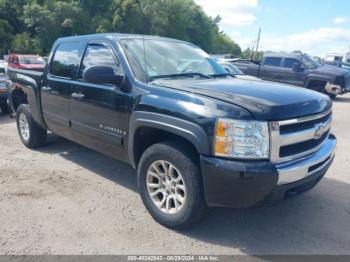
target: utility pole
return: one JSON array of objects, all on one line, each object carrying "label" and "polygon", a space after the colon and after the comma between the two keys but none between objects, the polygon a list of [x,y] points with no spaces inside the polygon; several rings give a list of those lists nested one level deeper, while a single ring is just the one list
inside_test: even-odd
[{"label": "utility pole", "polygon": [[256,50],[254,58],[256,58],[257,53],[258,55],[258,50],[260,41],[261,31],[261,26],[259,29],[258,36],[256,44]]}]

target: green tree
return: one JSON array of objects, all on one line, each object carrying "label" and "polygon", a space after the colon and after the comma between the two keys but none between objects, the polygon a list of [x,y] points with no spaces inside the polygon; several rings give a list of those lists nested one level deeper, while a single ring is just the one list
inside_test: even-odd
[{"label": "green tree", "polygon": [[0,19],[0,54],[6,54],[11,47],[12,37],[12,31],[13,31],[7,20]]},{"label": "green tree", "polygon": [[216,35],[215,42],[215,50],[217,54],[230,54],[235,56],[239,56],[241,53],[241,49],[238,44],[237,44],[230,38],[225,34],[221,32],[220,33]]},{"label": "green tree", "polygon": [[[209,53],[229,53],[235,55],[239,55],[241,51],[238,45],[226,35],[219,30],[220,17],[211,18],[192,0],[71,0],[0,0],[0,53],[4,54],[8,48],[17,50],[25,50],[29,53],[33,52],[48,53],[54,41],[59,37],[74,35],[93,33],[113,32],[147,34],[169,37],[189,41],[199,46]],[[21,49],[20,44],[26,45]]]},{"label": "green tree", "polygon": [[31,37],[30,37],[29,33],[25,32],[23,33],[17,34],[14,38],[12,44],[12,49],[11,51],[15,53],[20,53],[25,54],[30,53],[39,54],[41,53],[41,49],[39,47],[39,42],[35,39]]},{"label": "green tree", "polygon": [[125,33],[145,33],[145,18],[146,18],[143,12],[142,7],[138,0],[115,0],[114,4],[115,8],[113,15],[112,21],[113,29],[118,32]]},{"label": "green tree", "polygon": [[261,51],[256,52],[253,50],[249,48],[247,48],[241,53],[240,57],[246,59],[252,59],[256,61],[261,61],[263,56],[263,52]]}]

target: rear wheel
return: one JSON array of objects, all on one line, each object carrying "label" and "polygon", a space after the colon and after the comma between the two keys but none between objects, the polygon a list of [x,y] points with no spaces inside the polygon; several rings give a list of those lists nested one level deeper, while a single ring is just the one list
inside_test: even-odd
[{"label": "rear wheel", "polygon": [[28,104],[23,104],[18,107],[16,115],[16,119],[18,132],[22,142],[27,147],[32,149],[40,147],[46,143],[47,135],[47,130],[39,126],[33,119]]},{"label": "rear wheel", "polygon": [[186,147],[172,142],[165,142],[153,145],[146,150],[142,156],[139,164],[138,175],[138,182],[142,199],[147,209],[154,219],[161,224],[167,227],[177,229],[183,228],[191,225],[200,220],[206,212],[206,206],[203,194],[203,187],[199,169],[195,162],[187,152]]}]

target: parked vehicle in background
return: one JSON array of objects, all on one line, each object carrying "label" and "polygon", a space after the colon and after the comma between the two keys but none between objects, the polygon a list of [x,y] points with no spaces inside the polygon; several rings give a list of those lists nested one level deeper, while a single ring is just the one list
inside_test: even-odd
[{"label": "parked vehicle in background", "polygon": [[327,53],[324,61],[327,63],[332,63],[336,65],[341,65],[343,63],[350,63],[350,52],[347,52],[343,53]]},{"label": "parked vehicle in background", "polygon": [[336,139],[331,133],[332,113],[332,102],[327,96],[312,91],[264,81],[248,81],[232,76],[204,51],[190,43],[172,39],[148,36],[117,34],[99,34],[58,39],[54,44],[44,72],[9,68],[8,73],[15,87],[11,93],[11,106],[16,112],[18,132],[23,144],[29,148],[36,148],[45,144],[48,130],[71,140],[128,163],[137,169],[138,188],[144,204],[155,220],[169,228],[180,228],[193,224],[203,216],[208,206],[221,206],[243,208],[290,197],[310,189],[322,178],[333,161]]},{"label": "parked vehicle in background", "polygon": [[7,87],[8,83],[8,79],[6,75],[5,67],[2,67],[0,64],[0,108],[2,112],[6,114],[10,113],[10,108],[9,108],[7,103],[8,97],[8,92]]},{"label": "parked vehicle in background", "polygon": [[350,71],[350,63],[346,63],[342,62],[343,63],[337,63],[328,61],[324,61],[324,64],[328,65],[332,65],[346,70]]},{"label": "parked vehicle in background", "polygon": [[10,67],[20,69],[32,70],[43,71],[46,65],[45,61],[42,57],[35,55],[12,54],[11,54],[8,59],[8,67]]},{"label": "parked vehicle in background", "polygon": [[245,74],[237,67],[230,62],[231,60],[232,59],[228,60],[220,59],[221,60],[217,60],[217,61],[220,65],[224,67],[227,72],[233,75],[239,79],[252,80],[257,81],[261,81],[259,78]]},{"label": "parked vehicle in background", "polygon": [[260,64],[256,62],[252,62],[247,60],[236,60],[232,62],[236,66],[245,73],[266,80],[290,84],[303,87],[320,92],[324,93],[330,96],[331,98],[350,92],[350,71],[329,65],[322,65],[312,59],[308,55],[298,52],[293,53],[266,53],[263,58]]}]

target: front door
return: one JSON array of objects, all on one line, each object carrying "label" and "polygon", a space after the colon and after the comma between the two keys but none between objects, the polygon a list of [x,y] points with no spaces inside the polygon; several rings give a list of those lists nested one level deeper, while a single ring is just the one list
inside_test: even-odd
[{"label": "front door", "polygon": [[123,92],[118,86],[109,84],[94,84],[83,81],[83,74],[84,70],[92,66],[110,66],[114,68],[117,73],[122,74],[122,70],[117,58],[108,43],[98,42],[87,44],[78,74],[77,79],[72,86],[71,93],[71,123],[75,139],[78,142],[102,152],[113,156],[122,159],[127,157],[124,150],[124,142],[126,135],[128,123],[128,112],[127,108],[128,94]]},{"label": "front door", "polygon": [[42,83],[41,92],[42,110],[44,119],[48,129],[64,137],[71,138],[73,134],[71,131],[69,124],[70,118],[70,109],[71,89],[72,79],[79,65],[80,57],[80,42],[69,42],[59,44],[55,51],[52,59],[51,66],[47,74],[47,78]]}]

